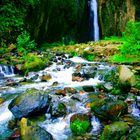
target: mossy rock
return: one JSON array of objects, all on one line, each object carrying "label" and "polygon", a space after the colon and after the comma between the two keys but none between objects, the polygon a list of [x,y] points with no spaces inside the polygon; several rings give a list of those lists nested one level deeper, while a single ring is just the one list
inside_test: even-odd
[{"label": "mossy rock", "polygon": [[128,136],[128,140],[140,140],[140,126],[136,126],[135,128],[134,126]]},{"label": "mossy rock", "polygon": [[58,117],[66,115],[66,113],[67,109],[65,104],[63,103],[57,103],[55,101],[51,107],[51,115],[54,117]]},{"label": "mossy rock", "polygon": [[113,139],[114,140],[118,140],[130,130],[128,129],[130,129],[128,124],[125,122],[114,122],[113,124],[107,125],[105,127],[102,133],[100,140],[108,140]]},{"label": "mossy rock", "polygon": [[32,124],[25,118],[22,118],[20,122],[20,129],[21,139],[24,140],[28,140],[26,139],[31,140],[53,140],[53,139],[52,135],[42,128],[38,126],[34,125],[30,125]]},{"label": "mossy rock", "polygon": [[99,119],[106,121],[111,120],[116,120],[120,117],[119,116],[126,114],[128,111],[128,107],[126,103],[122,101],[118,100],[119,101],[111,101],[107,99],[103,99],[92,103],[91,105],[91,109]]},{"label": "mossy rock", "polygon": [[27,117],[32,117],[36,115],[40,115],[45,113],[49,105],[49,99],[48,94],[47,92],[35,89],[31,89],[26,91],[25,92],[25,93],[18,95],[15,99],[14,98],[11,102],[8,107],[11,112],[12,112],[16,119],[17,118]]},{"label": "mossy rock", "polygon": [[32,71],[38,71],[44,69],[46,65],[46,64],[47,63],[40,58],[37,57],[33,58],[33,60],[28,60],[30,61],[27,60],[21,68],[21,70],[24,74]]},{"label": "mossy rock", "polygon": [[1,105],[4,101],[5,103],[5,99],[1,97],[0,98],[0,103]]}]

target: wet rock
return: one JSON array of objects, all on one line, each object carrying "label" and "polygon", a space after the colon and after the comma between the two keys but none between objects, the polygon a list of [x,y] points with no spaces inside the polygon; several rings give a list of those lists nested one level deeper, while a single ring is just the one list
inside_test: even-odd
[{"label": "wet rock", "polygon": [[89,92],[94,92],[95,91],[94,87],[89,85],[86,85],[82,87],[84,91]]},{"label": "wet rock", "polygon": [[128,124],[125,122],[114,122],[113,124],[107,125],[105,127],[101,136],[100,140],[109,140],[113,138],[113,140],[116,140],[121,139],[122,136],[126,134],[127,134],[127,133],[129,130],[130,129]]},{"label": "wet rock", "polygon": [[74,94],[77,93],[76,89],[75,89],[71,87],[65,87],[64,90],[68,93]]},{"label": "wet rock", "polygon": [[83,135],[85,133],[90,131],[91,127],[91,116],[87,114],[74,114],[70,119],[70,127],[72,132],[76,135]]},{"label": "wet rock", "polygon": [[114,88],[110,85],[112,84],[106,83],[104,84],[98,84],[96,87],[97,91],[100,93],[104,93],[104,94],[109,92]]},{"label": "wet rock", "polygon": [[135,123],[136,125],[136,120],[134,119],[132,115],[128,114],[126,115],[125,115],[121,118],[125,123],[126,121],[129,126],[134,126]]},{"label": "wet rock", "polygon": [[82,101],[82,97],[78,94],[75,94],[70,98],[78,101]]},{"label": "wet rock", "polygon": [[89,93],[88,96],[89,100],[91,103],[96,102],[102,99],[96,94],[94,93]]},{"label": "wet rock", "polygon": [[82,73],[82,77],[87,79],[91,78],[95,78],[96,73],[97,69],[96,67],[90,67],[92,68],[84,69],[83,69]]},{"label": "wet rock", "polygon": [[26,140],[53,140],[53,139],[52,135],[48,132],[46,131],[42,128],[38,126],[34,126],[30,125],[26,118],[22,118],[20,123],[20,127],[21,139]]},{"label": "wet rock", "polygon": [[58,102],[54,102],[51,106],[50,112],[53,117],[58,117],[66,115],[67,109],[65,104],[63,103]]},{"label": "wet rock", "polygon": [[64,56],[66,55],[62,52],[56,52],[56,56]]},{"label": "wet rock", "polygon": [[52,86],[57,86],[59,83],[56,81],[57,82],[53,82]]},{"label": "wet rock", "polygon": [[44,92],[45,91],[41,91],[34,89],[30,89],[32,90],[28,90],[23,94],[19,95],[14,99],[12,101],[9,105],[8,107],[11,112],[12,112],[15,117],[15,118],[19,118],[27,116],[32,116],[40,114],[45,112],[46,111],[49,104],[49,100],[48,93]]},{"label": "wet rock", "polygon": [[1,97],[0,98],[0,105],[5,102],[5,99]]},{"label": "wet rock", "polygon": [[34,81],[38,79],[39,78],[39,74],[37,74],[33,75],[30,79],[30,80]]},{"label": "wet rock", "polygon": [[21,72],[22,64],[19,64],[15,65],[14,70],[15,75],[16,74],[20,74]]},{"label": "wet rock", "polygon": [[52,76],[51,78],[51,75],[44,75],[40,78],[42,79],[40,80],[45,82],[51,80]]},{"label": "wet rock", "polygon": [[59,90],[57,90],[55,94],[57,95],[61,95],[66,96],[66,90],[64,88],[63,90],[61,89]]},{"label": "wet rock", "polygon": [[86,120],[90,122],[91,120],[91,114],[84,114],[80,113],[78,114],[74,114],[70,119],[70,121],[71,123],[78,119],[82,121],[82,120]]},{"label": "wet rock", "polygon": [[131,104],[136,101],[136,96],[132,94],[128,94],[128,95],[125,101],[126,102],[129,104]]},{"label": "wet rock", "polygon": [[130,91],[130,93],[132,93],[138,95],[140,93],[139,89],[132,87]]},{"label": "wet rock", "polygon": [[133,72],[126,66],[125,65],[121,65],[119,68],[119,79],[121,84],[130,84],[132,86],[136,84],[136,79]]},{"label": "wet rock", "polygon": [[77,77],[82,77],[82,75],[79,71],[78,69],[77,71],[75,71],[72,75],[72,76]]},{"label": "wet rock", "polygon": [[72,81],[75,81],[80,82],[84,81],[84,78],[83,78],[76,76],[72,76]]},{"label": "wet rock", "polygon": [[105,83],[104,85],[103,83],[104,91],[110,92],[113,88],[112,84],[110,83]]},{"label": "wet rock", "polygon": [[16,82],[12,79],[8,79],[6,82],[6,86],[17,86],[19,84]]},{"label": "wet rock", "polygon": [[13,130],[15,130],[13,129],[17,127],[17,123],[18,123],[16,119],[13,119],[9,121],[8,124],[8,128]]},{"label": "wet rock", "polygon": [[106,99],[103,99],[92,103],[91,106],[92,111],[93,111],[98,118],[105,121],[112,120],[117,120],[120,115],[123,115],[127,113],[128,111],[128,107],[126,103],[122,101],[118,100],[119,101],[114,101]]}]

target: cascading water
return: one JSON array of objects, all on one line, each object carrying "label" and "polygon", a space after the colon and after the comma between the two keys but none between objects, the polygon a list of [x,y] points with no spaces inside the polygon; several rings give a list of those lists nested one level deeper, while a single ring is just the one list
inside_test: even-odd
[{"label": "cascading water", "polygon": [[[97,93],[96,86],[105,83],[105,78],[104,80],[105,75],[116,68],[115,66],[107,65],[106,63],[94,62],[90,62],[83,59],[79,57],[68,58],[67,56],[65,60],[61,59],[60,63],[60,56],[57,60],[53,61],[51,65],[43,70],[38,72],[31,72],[25,77],[19,77],[15,76],[13,77],[5,76],[4,78],[0,78],[0,97],[6,99],[6,101],[0,105],[0,139],[3,139],[9,137],[13,131],[8,129],[8,121],[15,117],[9,112],[8,106],[12,99],[27,89],[35,88],[41,90],[48,91],[49,95],[52,100],[51,102],[54,103],[60,102],[65,104],[67,108],[67,114],[64,116],[52,117],[50,111],[46,112],[45,116],[45,120],[39,122],[35,122],[41,127],[51,134],[55,140],[67,140],[78,139],[73,134],[70,128],[70,118],[75,114],[80,114],[78,113],[85,114],[90,113],[90,107],[88,107],[93,99],[96,98]],[[94,140],[99,138],[101,132],[103,127],[102,122],[96,117],[92,113],[91,122],[91,131],[85,137],[89,135],[90,138]],[[140,110],[135,102],[130,108],[132,116],[139,119],[140,115]],[[69,92],[64,96],[59,95],[55,94],[57,90],[62,89],[69,88],[76,89],[77,92],[73,93]],[[73,81],[72,79],[74,75],[72,74],[77,74],[76,72],[82,76],[87,76],[83,74],[89,73],[92,77],[86,78],[82,81]],[[0,66],[0,73],[4,73],[5,75],[9,75],[13,73],[10,67]],[[83,92],[83,86],[87,86],[91,87],[92,85],[96,91],[90,94],[87,92]],[[20,83],[15,86],[5,86],[6,80],[9,79],[13,80],[17,83]],[[51,79],[47,81],[41,81],[41,77],[44,75],[50,75]],[[24,79],[31,81],[32,79],[32,83],[22,83]],[[95,72],[93,78],[91,75]],[[54,83],[58,83],[55,86]],[[100,96],[102,100],[103,96]],[[39,76],[34,79],[37,75]],[[91,95],[96,95],[92,97]]]},{"label": "cascading water", "polygon": [[14,70],[12,66],[0,65],[0,77],[13,76],[14,74]]},{"label": "cascading water", "polygon": [[95,41],[99,40],[99,32],[98,17],[98,10],[97,6],[98,8],[97,0],[91,0],[89,1],[90,13],[90,17],[91,31],[91,39]]}]

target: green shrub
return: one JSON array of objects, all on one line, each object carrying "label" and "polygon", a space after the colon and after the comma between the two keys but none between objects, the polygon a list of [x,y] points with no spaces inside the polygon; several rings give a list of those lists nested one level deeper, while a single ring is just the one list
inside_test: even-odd
[{"label": "green shrub", "polygon": [[78,56],[78,53],[74,51],[68,51],[69,54],[74,57],[74,56]]},{"label": "green shrub", "polygon": [[123,34],[123,44],[120,48],[120,50],[119,48],[120,53],[115,55],[114,54],[113,61],[122,62],[132,62],[139,61],[140,59],[140,54],[139,56],[140,48],[140,37],[139,33],[140,29],[140,22],[135,22],[131,21],[127,23],[125,31]]},{"label": "green shrub", "polygon": [[83,52],[83,53],[82,57],[89,61],[93,61],[94,59],[94,54],[87,52]]},{"label": "green shrub", "polygon": [[87,132],[90,126],[90,123],[89,122],[85,120],[86,121],[82,120],[76,119],[78,120],[76,120],[70,124],[70,127],[73,133],[75,133],[77,135],[81,135]]},{"label": "green shrub", "polygon": [[23,53],[24,55],[28,54],[26,53],[31,50],[36,48],[36,44],[34,40],[31,41],[30,38],[30,36],[28,32],[27,31],[23,31],[25,32],[21,32],[23,33],[17,37],[17,44],[16,44],[18,52]]},{"label": "green shrub", "polygon": [[34,8],[35,6],[39,1],[37,0],[26,0],[16,1],[6,0],[2,0],[0,7],[0,38],[0,42],[4,41],[7,45],[10,43],[15,43],[16,41],[17,36],[24,30],[28,28],[28,20],[26,23],[26,27],[25,24],[26,17],[29,11],[27,11],[31,8]]}]

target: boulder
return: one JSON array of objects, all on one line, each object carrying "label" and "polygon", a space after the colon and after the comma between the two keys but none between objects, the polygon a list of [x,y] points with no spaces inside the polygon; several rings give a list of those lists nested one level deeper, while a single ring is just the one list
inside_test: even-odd
[{"label": "boulder", "polygon": [[84,79],[80,77],[76,76],[72,76],[72,81],[75,81],[80,82],[84,81]]},{"label": "boulder", "polygon": [[61,95],[66,96],[67,93],[65,89],[61,89],[57,90],[55,94],[57,95]]},{"label": "boulder", "polygon": [[118,101],[114,101],[106,99],[101,99],[101,100],[94,102],[91,104],[91,109],[98,118],[104,121],[115,120],[117,120],[120,115],[123,115],[127,113],[128,112],[128,108],[127,103],[124,102],[119,100]]},{"label": "boulder", "polygon": [[21,139],[24,140],[53,140],[53,139],[52,135],[48,132],[46,131],[42,128],[38,126],[34,126],[30,125],[26,118],[22,118],[20,122],[20,129]]},{"label": "boulder", "polygon": [[5,102],[5,99],[1,97],[0,98],[0,105]]},{"label": "boulder", "polygon": [[65,115],[66,115],[67,109],[65,104],[63,103],[58,102],[54,102],[51,106],[50,112],[53,117],[59,117]]},{"label": "boulder", "polygon": [[119,70],[119,80],[121,84],[126,84],[126,83],[131,85],[132,86],[136,84],[136,79],[133,72],[126,66],[124,65],[120,65]]},{"label": "boulder", "polygon": [[129,129],[129,125],[125,122],[114,122],[113,124],[107,125],[105,127],[101,136],[100,140],[109,140],[113,138],[113,140],[117,140],[121,139],[122,136],[128,132],[130,128]]},{"label": "boulder", "polygon": [[15,117],[15,118],[19,118],[23,117],[30,116],[38,115],[38,113],[44,113],[46,111],[49,104],[49,98],[47,93],[43,91],[40,91],[36,89],[30,89],[32,90],[28,90],[23,94],[18,95],[15,99],[12,100],[8,107],[11,112],[12,112]]},{"label": "boulder", "polygon": [[83,69],[82,73],[82,77],[87,79],[94,78],[95,78],[96,73],[97,69],[97,67],[89,67],[91,68],[86,69],[88,68],[84,69]]},{"label": "boulder", "polygon": [[86,85],[82,87],[84,91],[89,92],[94,92],[95,90],[93,86],[89,85]]},{"label": "boulder", "polygon": [[41,77],[41,81],[47,82],[47,81],[51,80],[52,76],[51,78],[51,75],[44,75]]},{"label": "boulder", "polygon": [[6,84],[6,86],[18,86],[18,84],[15,80],[11,79],[7,79]]}]

